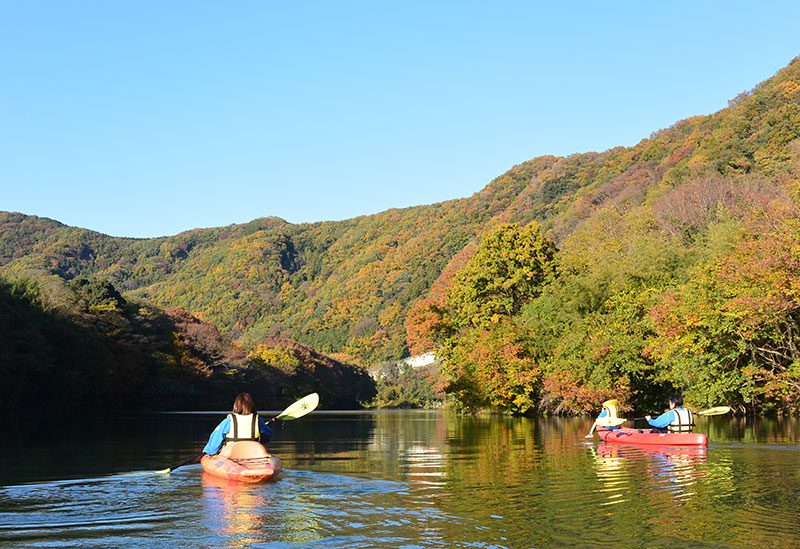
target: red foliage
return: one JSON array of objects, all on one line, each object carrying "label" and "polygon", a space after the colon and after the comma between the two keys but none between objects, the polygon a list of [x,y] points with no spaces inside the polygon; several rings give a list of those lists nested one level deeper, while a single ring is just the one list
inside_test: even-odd
[{"label": "red foliage", "polygon": [[653,206],[653,215],[663,230],[674,236],[686,231],[698,231],[703,229],[720,215],[722,209],[739,218],[748,216],[752,210],[765,208],[775,196],[775,187],[770,183],[756,179],[725,178],[716,173],[692,178],[686,183],[664,195]]},{"label": "red foliage", "polygon": [[174,323],[179,344],[186,354],[183,359],[183,366],[191,370],[206,374],[210,373],[209,366],[221,362],[236,364],[242,364],[245,358],[244,353],[226,341],[215,327],[202,321],[187,311],[178,307],[165,309],[165,313]]},{"label": "red foliage", "polygon": [[406,340],[409,348],[413,354],[421,354],[428,351],[434,350],[439,346],[434,338],[438,329],[442,327],[443,319],[442,313],[446,308],[446,290],[453,284],[456,274],[465,267],[477,248],[477,242],[470,242],[452,258],[432,286],[428,296],[418,301],[411,306],[405,320]]},{"label": "red foliage", "polygon": [[553,413],[571,413],[576,414],[591,413],[600,408],[603,401],[613,398],[620,400],[620,410],[627,409],[626,401],[630,398],[630,388],[625,385],[620,384],[610,389],[597,389],[577,378],[575,374],[565,370],[560,370],[543,376],[544,393],[539,406]]}]

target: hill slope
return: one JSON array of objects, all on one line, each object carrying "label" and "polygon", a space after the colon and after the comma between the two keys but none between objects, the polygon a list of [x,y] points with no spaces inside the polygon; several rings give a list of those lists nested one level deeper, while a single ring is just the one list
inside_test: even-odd
[{"label": "hill slope", "polygon": [[[242,225],[189,231],[170,237],[143,240],[115,238],[34,217],[11,213],[0,213],[0,272],[10,277],[33,273],[54,274],[68,280],[78,276],[104,277],[126,295],[149,299],[161,307],[180,306],[219,327],[223,333],[250,346],[270,336],[294,339],[327,353],[341,353],[361,363],[399,357],[408,353],[404,322],[411,304],[427,296],[432,285],[457,254],[491,227],[504,222],[525,224],[536,220],[559,245],[588,224],[597,223],[609,210],[641,206],[703,174],[731,178],[754,175],[775,179],[785,174],[797,153],[797,139],[800,134],[800,63],[797,59],[773,78],[731,101],[729,107],[712,115],[687,119],[654,134],[633,147],[564,157],[539,157],[514,167],[469,198],[387,212],[343,221],[295,225],[270,217]],[[686,230],[678,214],[671,229]]]}]

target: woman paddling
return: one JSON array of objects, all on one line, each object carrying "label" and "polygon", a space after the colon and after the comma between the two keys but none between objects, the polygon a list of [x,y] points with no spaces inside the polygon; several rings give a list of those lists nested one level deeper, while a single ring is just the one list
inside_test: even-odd
[{"label": "woman paddling", "polygon": [[213,431],[203,451],[210,456],[218,453],[224,444],[238,441],[251,440],[269,442],[272,435],[272,430],[262,418],[258,416],[255,404],[250,394],[243,392],[238,395],[234,402],[232,411]]}]

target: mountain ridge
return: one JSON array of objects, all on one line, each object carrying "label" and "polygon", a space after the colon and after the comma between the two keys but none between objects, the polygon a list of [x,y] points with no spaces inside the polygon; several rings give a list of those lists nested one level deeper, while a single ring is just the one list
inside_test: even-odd
[{"label": "mountain ridge", "polygon": [[517,164],[469,197],[398,209],[336,221],[292,224],[276,217],[259,218],[244,224],[184,231],[176,235],[144,239],[109,236],[42,218],[9,212],[0,213],[0,274],[12,277],[51,273],[67,280],[80,276],[108,279],[125,294],[151,301],[161,307],[179,306],[218,326],[223,333],[249,347],[268,337],[290,338],[328,353],[338,353],[361,364],[406,356],[409,351],[404,324],[409,308],[426,295],[453,258],[492,227],[501,223],[540,223],[549,238],[560,244],[588,221],[611,208],[626,208],[646,203],[702,173],[734,178],[756,173],[775,178],[794,157],[790,146],[800,135],[800,63],[797,58],[775,76],[731,100],[728,107],[711,114],[691,117],[656,131],[632,147],[615,147],[602,152],[578,153],[564,157],[542,156]]}]

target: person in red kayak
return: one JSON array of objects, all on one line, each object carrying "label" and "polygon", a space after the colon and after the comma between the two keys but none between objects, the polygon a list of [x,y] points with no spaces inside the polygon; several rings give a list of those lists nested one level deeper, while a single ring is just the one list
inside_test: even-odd
[{"label": "person in red kayak", "polygon": [[262,418],[258,416],[255,404],[250,394],[243,392],[238,395],[234,402],[232,411],[213,431],[203,451],[210,456],[218,453],[225,443],[246,440],[251,440],[268,442],[272,435],[272,430]]},{"label": "person in red kayak", "polygon": [[[604,418],[608,418],[615,419],[618,417],[618,399],[612,399],[606,401],[602,403],[603,408],[602,412],[598,415],[596,420],[598,423],[598,425],[603,425],[598,422]],[[618,425],[614,426],[605,426],[604,424],[603,428],[610,430],[613,430],[621,428]]]},{"label": "person in red kayak", "polygon": [[666,412],[655,418],[651,416],[645,416],[645,418],[651,426],[664,432],[691,433],[695,424],[693,414],[687,409],[683,407],[683,396],[679,393],[673,393],[669,399],[669,405],[670,409]]}]

